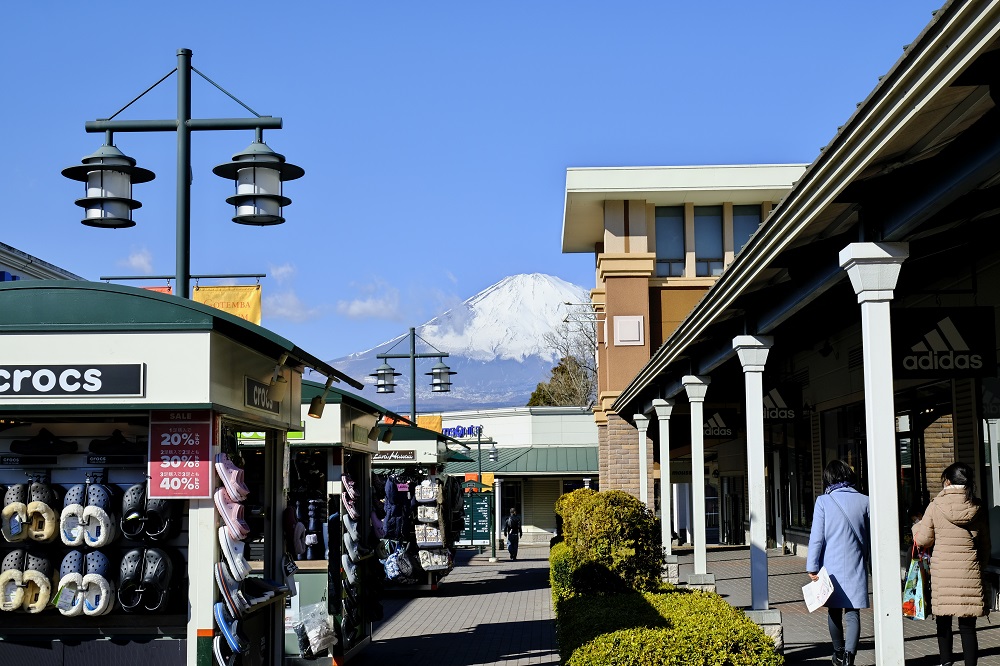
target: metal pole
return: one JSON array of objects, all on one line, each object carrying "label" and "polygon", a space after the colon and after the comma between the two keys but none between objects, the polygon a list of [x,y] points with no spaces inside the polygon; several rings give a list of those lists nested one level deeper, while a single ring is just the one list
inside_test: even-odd
[{"label": "metal pole", "polygon": [[480,425],[477,429],[477,440],[478,462],[478,473],[477,480],[479,484],[482,484],[482,471],[481,448],[481,438],[482,428]]},{"label": "metal pole", "polygon": [[415,335],[415,328],[409,328],[410,346],[410,418],[411,422],[416,423],[416,397],[415,384],[416,364]]},{"label": "metal pole", "polygon": [[188,49],[179,49],[177,53],[178,59],[177,73],[178,79],[177,123],[177,175],[176,214],[176,270],[177,296],[189,299],[191,202],[191,131],[188,123],[191,118],[191,61],[192,51]]}]

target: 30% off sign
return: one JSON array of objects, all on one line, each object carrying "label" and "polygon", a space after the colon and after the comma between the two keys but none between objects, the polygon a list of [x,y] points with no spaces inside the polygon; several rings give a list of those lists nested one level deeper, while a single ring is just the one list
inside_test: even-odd
[{"label": "30% off sign", "polygon": [[170,498],[211,498],[210,476],[211,472],[211,436],[212,430],[211,413],[206,411],[189,411],[185,412],[152,412],[149,441],[150,450],[149,461],[149,497]]}]

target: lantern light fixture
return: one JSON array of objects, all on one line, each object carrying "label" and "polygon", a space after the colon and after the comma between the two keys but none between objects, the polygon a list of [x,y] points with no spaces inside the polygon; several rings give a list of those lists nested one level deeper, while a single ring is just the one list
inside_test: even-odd
[{"label": "lantern light fixture", "polygon": [[133,210],[142,206],[140,202],[132,198],[132,184],[152,181],[155,177],[154,172],[136,166],[136,160],[122,153],[113,143],[113,132],[107,131],[105,143],[96,152],[83,158],[82,164],[65,168],[61,172],[64,177],[86,183],[86,196],[75,201],[76,205],[85,208],[86,212],[82,224],[102,228],[125,228],[136,226],[131,214]]},{"label": "lantern light fixture", "polygon": [[396,384],[394,378],[401,375],[401,373],[396,372],[394,368],[390,366],[387,362],[383,362],[383,364],[376,369],[375,373],[369,375],[376,377],[376,392],[380,394],[385,393],[394,393]]},{"label": "lantern light fixture", "polygon": [[216,166],[213,171],[216,175],[235,181],[236,194],[225,200],[236,208],[232,221],[239,224],[258,226],[278,225],[285,222],[282,212],[283,207],[291,204],[291,200],[282,194],[282,182],[302,177],[305,173],[302,168],[286,162],[285,157],[274,151],[263,142],[262,131],[258,129],[255,140],[247,149],[232,156],[233,161]]},{"label": "lantern light fixture", "polygon": [[432,392],[450,392],[452,383],[450,380],[450,376],[458,373],[453,371],[440,359],[438,363],[433,367],[431,371],[425,374],[431,376],[431,388]]}]

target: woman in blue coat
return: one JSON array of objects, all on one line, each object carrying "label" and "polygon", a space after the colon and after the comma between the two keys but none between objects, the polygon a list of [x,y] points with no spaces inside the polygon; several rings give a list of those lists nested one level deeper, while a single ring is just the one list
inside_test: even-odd
[{"label": "woman in blue coat", "polygon": [[828,609],[828,624],[834,650],[832,662],[835,666],[850,666],[854,664],[860,636],[860,608],[868,608],[868,582],[866,562],[870,548],[869,519],[869,499],[855,489],[856,477],[850,466],[842,460],[834,460],[827,464],[823,474],[825,493],[816,500],[808,549],[806,568],[812,580],[817,580],[820,568],[825,566],[835,589],[825,604]]}]

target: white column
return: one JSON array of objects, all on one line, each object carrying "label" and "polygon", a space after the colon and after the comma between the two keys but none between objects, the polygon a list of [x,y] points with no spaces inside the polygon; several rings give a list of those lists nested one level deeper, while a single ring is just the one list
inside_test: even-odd
[{"label": "white column", "polygon": [[669,557],[672,553],[671,470],[669,452],[669,422],[673,407],[673,400],[654,399],[652,403],[658,419],[660,468],[660,497],[661,519],[661,533],[664,555]]},{"label": "white column", "polygon": [[648,507],[649,503],[648,480],[648,470],[647,457],[648,453],[647,442],[647,434],[649,419],[644,415],[636,413],[633,417],[638,433],[639,477],[639,500]]},{"label": "white column", "polygon": [[704,449],[704,400],[710,378],[700,376],[688,375],[681,378],[690,402],[692,493],[692,526],[694,550],[694,574],[707,574],[705,497],[706,493],[704,473],[705,460]]},{"label": "white column", "polygon": [[891,346],[890,303],[902,263],[909,256],[906,243],[852,243],[839,252],[840,265],[847,271],[861,307],[864,372],[864,383],[871,531],[875,649],[875,661],[881,666],[904,666],[904,657],[901,606],[900,561],[895,424]]},{"label": "white column", "polygon": [[750,530],[751,596],[753,610],[768,610],[768,567],[766,549],[766,493],[764,451],[763,396],[762,374],[773,339],[766,336],[741,335],[734,338],[733,343],[744,371],[746,400],[746,441],[749,490]]},{"label": "white column", "polygon": [[992,418],[986,420],[987,426],[987,435],[990,455],[991,489],[992,506],[1000,506],[1000,459],[997,458],[1000,453],[1000,426],[1000,420]]},{"label": "white column", "polygon": [[502,479],[498,478],[494,478],[494,495],[495,533],[494,537],[497,544],[502,537],[502,522],[503,518],[501,514],[501,489]]},{"label": "white column", "polygon": [[775,523],[776,546],[783,551],[784,549],[781,488],[784,481],[780,458],[780,452],[774,449],[773,454],[772,481],[773,495],[773,511]]}]

